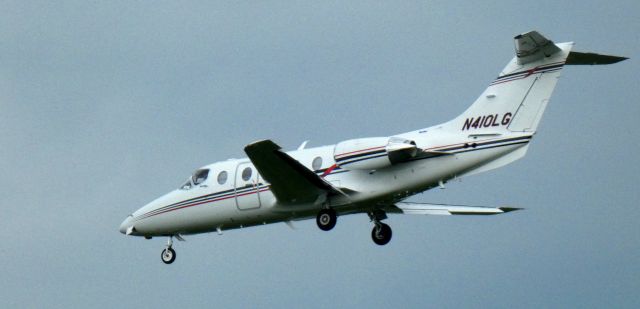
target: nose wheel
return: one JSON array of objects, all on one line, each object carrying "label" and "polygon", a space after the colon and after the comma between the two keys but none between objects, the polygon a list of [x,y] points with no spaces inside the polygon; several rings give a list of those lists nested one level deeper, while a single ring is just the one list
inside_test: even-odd
[{"label": "nose wheel", "polygon": [[174,262],[176,258],[176,251],[169,247],[163,250],[161,255],[162,261],[166,264],[170,264]]},{"label": "nose wheel", "polygon": [[172,236],[168,238],[167,247],[162,251],[161,256],[162,261],[166,264],[170,264],[174,262],[176,258],[176,254],[175,250],[172,249]]},{"label": "nose wheel", "polygon": [[316,222],[319,228],[324,231],[328,231],[335,227],[335,226],[337,222],[337,215],[335,210],[330,208],[326,209],[322,209],[318,214],[316,220]]}]

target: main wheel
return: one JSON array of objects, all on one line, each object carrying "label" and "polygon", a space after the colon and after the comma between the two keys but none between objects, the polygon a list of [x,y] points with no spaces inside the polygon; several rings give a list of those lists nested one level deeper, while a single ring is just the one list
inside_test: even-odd
[{"label": "main wheel", "polygon": [[379,225],[374,227],[372,231],[372,238],[374,242],[378,245],[386,245],[391,240],[392,236],[392,232],[391,228],[387,224],[381,223]]},{"label": "main wheel", "polygon": [[337,215],[334,209],[322,209],[318,214],[316,220],[316,222],[319,228],[324,231],[328,231],[335,227],[335,226],[337,222]]},{"label": "main wheel", "polygon": [[170,264],[174,262],[176,258],[176,252],[171,248],[167,248],[163,250],[161,256],[162,261],[166,264]]}]

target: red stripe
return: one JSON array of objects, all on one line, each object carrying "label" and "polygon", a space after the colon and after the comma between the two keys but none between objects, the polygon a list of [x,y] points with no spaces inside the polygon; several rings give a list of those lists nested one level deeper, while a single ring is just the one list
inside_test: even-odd
[{"label": "red stripe", "polygon": [[376,150],[379,149],[385,148],[385,146],[378,146],[380,147],[376,147],[360,150],[344,153],[337,155],[335,155],[336,158],[339,157],[343,156],[360,152],[363,152],[376,149]]},{"label": "red stripe", "polygon": [[337,168],[337,164],[334,164],[328,168],[327,169],[321,176],[322,177],[324,177],[329,174],[336,168]]},{"label": "red stripe", "polygon": [[[499,77],[490,84],[490,86],[526,78],[533,74],[539,73],[548,69],[551,70],[558,70],[562,69],[562,66],[554,68],[553,67],[566,63],[563,61],[557,62],[540,66],[535,67],[531,69],[522,71],[521,72],[506,74],[511,76],[501,80],[499,79],[507,76]],[[526,73],[523,77],[520,75]]]},{"label": "red stripe", "polygon": [[270,190],[270,188],[264,188],[257,191],[255,191],[238,195],[236,195],[215,199],[201,202],[193,204],[188,204],[180,207],[167,210],[154,214],[144,218],[147,218],[161,214],[181,209],[195,206],[214,202],[228,199],[246,195],[255,194],[259,192],[262,192]]}]

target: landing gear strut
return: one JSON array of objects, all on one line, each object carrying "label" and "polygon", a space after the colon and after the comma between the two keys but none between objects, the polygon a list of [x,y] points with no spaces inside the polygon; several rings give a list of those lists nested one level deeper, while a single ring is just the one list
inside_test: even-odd
[{"label": "landing gear strut", "polygon": [[319,228],[324,231],[328,231],[335,227],[335,226],[337,222],[337,215],[335,210],[330,208],[326,209],[322,209],[318,214],[316,220],[316,222]]},{"label": "landing gear strut", "polygon": [[383,210],[378,210],[370,213],[369,212],[369,216],[374,223],[374,227],[371,234],[373,240],[375,244],[382,246],[388,244],[392,237],[392,231],[389,225],[383,223],[380,221],[387,218],[386,214]]},{"label": "landing gear strut", "polygon": [[161,257],[162,261],[166,264],[170,264],[174,262],[176,258],[176,253],[172,248],[172,240],[173,236],[170,236],[167,243],[167,247],[162,251]]}]

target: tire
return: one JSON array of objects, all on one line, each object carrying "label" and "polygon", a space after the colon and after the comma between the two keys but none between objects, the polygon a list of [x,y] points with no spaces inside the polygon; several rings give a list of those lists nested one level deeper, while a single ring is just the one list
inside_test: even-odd
[{"label": "tire", "polygon": [[392,231],[389,225],[382,223],[380,223],[380,228],[374,227],[371,234],[373,240],[375,244],[382,246],[382,245],[386,245],[391,240],[392,236]]},{"label": "tire", "polygon": [[161,256],[162,261],[166,264],[170,264],[174,262],[176,258],[176,252],[171,248],[167,248],[163,250]]},{"label": "tire", "polygon": [[316,218],[316,222],[319,228],[324,231],[328,231],[334,228],[337,222],[337,215],[334,209],[322,209],[318,214]]}]

